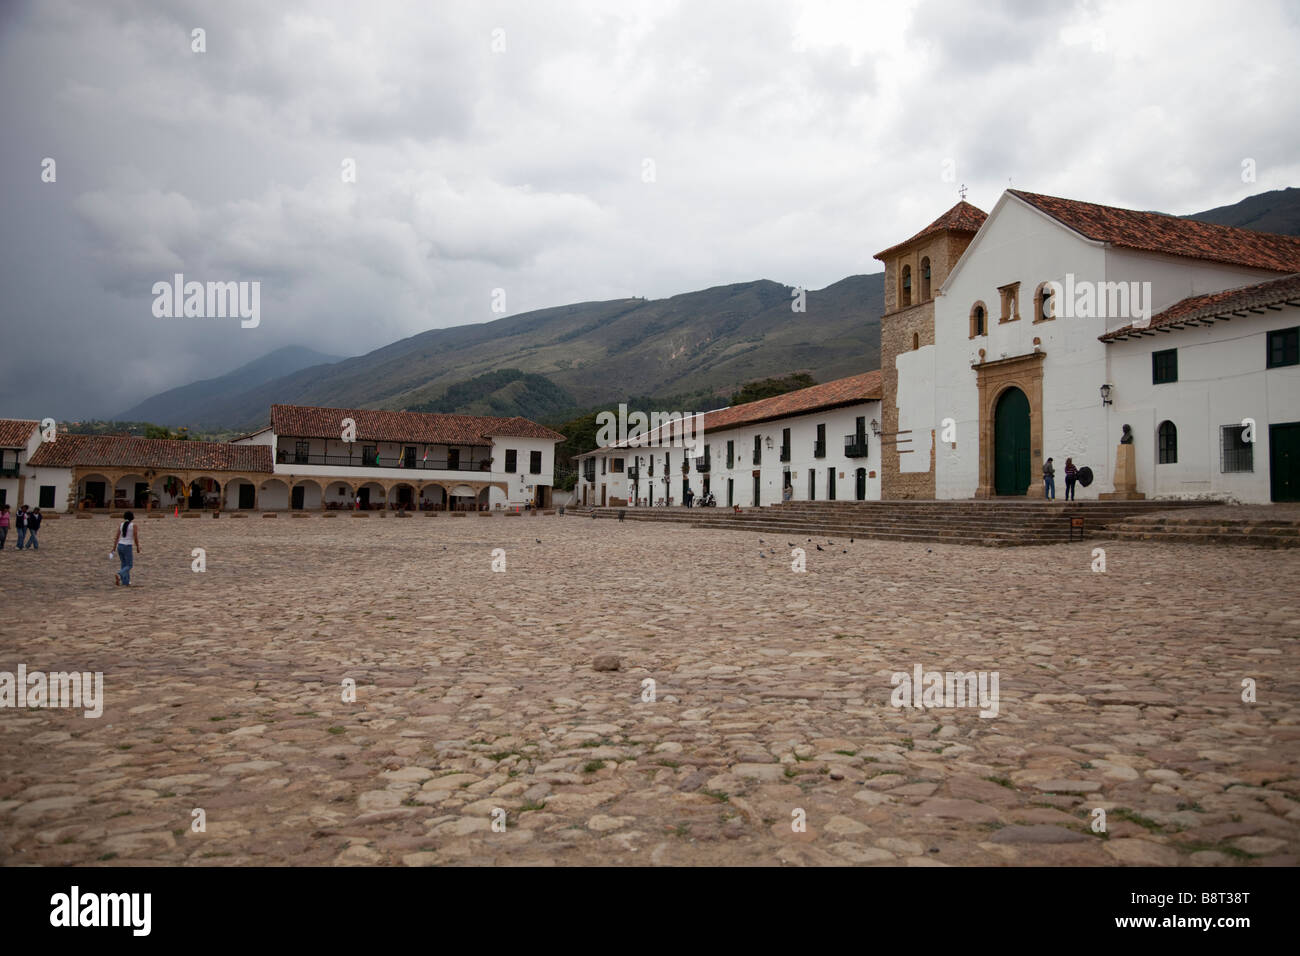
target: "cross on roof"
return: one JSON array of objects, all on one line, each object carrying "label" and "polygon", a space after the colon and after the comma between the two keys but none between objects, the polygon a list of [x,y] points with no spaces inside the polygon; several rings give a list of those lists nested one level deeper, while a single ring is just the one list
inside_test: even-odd
[{"label": "cross on roof", "polygon": [[967,189],[966,185],[962,184],[959,189],[960,198],[964,201],[966,197]]}]

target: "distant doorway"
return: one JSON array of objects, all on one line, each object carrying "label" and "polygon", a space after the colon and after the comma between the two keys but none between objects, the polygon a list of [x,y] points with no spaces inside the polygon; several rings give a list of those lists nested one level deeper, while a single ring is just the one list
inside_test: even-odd
[{"label": "distant doorway", "polygon": [[1009,388],[999,397],[995,411],[994,438],[995,494],[1008,496],[1025,495],[1030,483],[1030,404],[1024,392],[1014,386]]},{"label": "distant doorway", "polygon": [[866,499],[866,485],[867,473],[865,468],[857,468],[855,478],[855,500],[862,501]]},{"label": "distant doorway", "polygon": [[1270,478],[1271,500],[1275,502],[1300,502],[1300,422],[1287,423],[1269,425],[1270,461]]}]

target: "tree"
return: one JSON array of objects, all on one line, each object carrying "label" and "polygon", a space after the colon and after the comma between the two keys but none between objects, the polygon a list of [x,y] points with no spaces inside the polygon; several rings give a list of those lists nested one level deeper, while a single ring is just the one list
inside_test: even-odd
[{"label": "tree", "polygon": [[781,377],[774,377],[744,384],[731,398],[731,405],[737,405],[760,400],[813,386],[817,384],[810,374],[800,372]]}]

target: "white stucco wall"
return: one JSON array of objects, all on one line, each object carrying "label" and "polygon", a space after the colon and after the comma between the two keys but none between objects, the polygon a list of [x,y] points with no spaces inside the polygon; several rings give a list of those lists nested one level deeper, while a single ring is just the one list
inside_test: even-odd
[{"label": "white stucco wall", "polygon": [[[1246,502],[1261,503],[1271,501],[1269,425],[1300,421],[1300,366],[1266,369],[1267,332],[1271,330],[1300,326],[1300,309],[1286,309],[1173,332],[1166,335],[1114,342],[1109,346],[1112,370],[1117,382],[1112,422],[1132,425],[1140,491],[1162,497],[1229,497]],[[1220,426],[1239,425],[1247,417],[1256,422],[1252,472],[1221,472]],[[1152,382],[1152,351],[1177,349],[1178,382],[1157,385]],[[1177,463],[1158,464],[1157,427],[1168,419],[1177,427]]]},{"label": "white stucco wall", "polygon": [[[727,505],[727,479],[734,481],[734,505],[753,507],[753,470],[759,470],[761,507],[781,502],[785,471],[789,469],[794,500],[809,500],[809,469],[816,471],[815,499],[827,499],[827,470],[836,470],[836,500],[855,500],[857,468],[867,469],[865,500],[880,500],[880,440],[871,434],[870,421],[880,419],[880,402],[871,400],[842,408],[706,432],[702,442],[710,448],[709,488],[721,508]],[[638,494],[652,503],[671,496],[675,505],[681,504],[684,477],[698,499],[704,492],[704,475],[697,470],[692,452],[689,472],[683,476],[680,467],[687,450],[679,447],[608,450],[597,455],[594,481],[586,481],[581,461],[575,499],[581,503],[583,487],[588,489],[588,504],[600,504],[602,483],[608,498],[630,499],[634,492],[626,471],[638,456],[642,460]],[[844,437],[854,433],[858,416],[865,417],[868,454],[866,458],[849,458],[844,455]],[[818,424],[826,425],[826,457],[813,457]],[[782,431],[790,428],[791,461],[781,462]],[[623,473],[613,473],[607,465],[602,475],[601,459],[624,459]],[[764,440],[760,466],[753,465],[753,445],[756,434]],[[726,442],[734,441],[733,466],[727,469]],[[670,462],[670,485],[665,489],[665,454]],[[654,476],[650,478],[648,462],[654,457]],[[774,447],[765,447],[769,435]]]},{"label": "white stucco wall", "polygon": [[[41,486],[54,486],[54,505],[42,511],[68,512],[68,492],[71,479],[71,469],[67,468],[40,467],[24,466],[21,473],[26,477],[23,503],[36,508],[40,503],[39,493]],[[12,484],[14,490],[10,491],[6,499],[12,510],[16,510],[18,504],[16,494],[17,481]]]},{"label": "white stucco wall", "polygon": [[[936,496],[949,499],[973,497],[979,483],[978,392],[974,364],[982,347],[987,361],[1032,354],[1038,337],[1043,353],[1042,445],[1036,459],[1055,458],[1058,498],[1063,490],[1062,470],[1067,456],[1093,469],[1095,480],[1089,489],[1077,488],[1080,500],[1111,491],[1115,450],[1124,422],[1132,425],[1136,434],[1153,433],[1156,412],[1142,396],[1150,387],[1150,345],[1140,360],[1112,362],[1119,349],[1097,341],[1104,332],[1128,323],[1128,318],[1080,317],[1062,314],[1050,321],[1035,324],[1035,293],[1040,283],[1073,275],[1076,282],[1150,281],[1153,314],[1188,296],[1249,284],[1277,274],[1105,247],[1089,242],[1014,197],[1003,196],[935,300],[936,354],[933,363],[933,409],[925,401],[925,350],[900,357],[900,377],[915,373],[919,381],[899,385],[900,427],[916,430],[929,414],[936,430],[946,416],[956,420],[957,448],[936,442]],[[1203,415],[1232,422],[1230,403],[1217,408],[1219,391],[1202,393],[1188,383],[1186,401],[1207,403]],[[1019,281],[1019,320],[1001,324],[1001,286]],[[986,306],[987,335],[969,338],[971,308],[979,300]],[[1148,493],[1175,493],[1163,476],[1160,492],[1151,485],[1153,465],[1139,475],[1139,489]],[[1114,385],[1113,406],[1103,407],[1098,389],[1104,382]],[[919,465],[921,455],[912,455],[906,469]],[[1263,344],[1254,352],[1262,368]],[[1190,487],[1177,493],[1195,493]]]}]

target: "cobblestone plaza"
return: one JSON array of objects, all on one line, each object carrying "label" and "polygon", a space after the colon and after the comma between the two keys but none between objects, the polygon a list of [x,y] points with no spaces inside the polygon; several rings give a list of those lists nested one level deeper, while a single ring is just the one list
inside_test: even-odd
[{"label": "cobblestone plaza", "polygon": [[[0,860],[5,864],[479,864],[1291,865],[1300,853],[1299,551],[1110,541],[999,549],[825,538],[812,541],[667,524],[538,517],[289,518],[144,521],[134,587],[116,589],[106,553],[113,526],[106,518],[49,521],[38,552],[0,551],[12,611],[0,620],[1,672],[103,672],[103,715],[50,707],[0,710]],[[976,707],[894,707],[894,674],[924,672],[997,672],[998,716],[984,719]],[[807,572],[792,572],[792,547],[806,549]],[[615,654],[617,670],[592,667]]]}]

